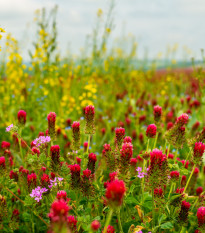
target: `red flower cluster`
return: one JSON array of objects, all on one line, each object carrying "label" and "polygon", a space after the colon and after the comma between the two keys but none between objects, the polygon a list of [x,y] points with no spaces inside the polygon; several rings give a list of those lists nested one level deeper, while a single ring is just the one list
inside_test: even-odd
[{"label": "red flower cluster", "polygon": [[162,106],[161,108],[158,104],[157,106],[154,106],[154,111],[153,112],[154,116],[154,120],[157,122],[159,122],[161,118],[162,114]]},{"label": "red flower cluster", "polygon": [[67,221],[69,228],[70,229],[72,233],[77,233],[77,220],[75,216],[70,215],[70,216],[67,217]]},{"label": "red flower cluster", "polygon": [[150,124],[147,128],[146,132],[146,136],[149,138],[154,138],[156,136],[157,128],[155,124]]},{"label": "red flower cluster", "polygon": [[6,167],[5,164],[5,157],[3,156],[1,157],[0,158],[0,168],[4,168],[3,169]]},{"label": "red flower cluster", "polygon": [[2,141],[1,146],[2,149],[5,150],[10,148],[10,143],[5,141]]},{"label": "red flower cluster", "polygon": [[17,115],[19,124],[21,125],[19,126],[24,126],[26,122],[26,112],[24,110],[20,110]]},{"label": "red flower cluster", "polygon": [[196,194],[199,196],[203,191],[203,188],[202,187],[198,187],[196,190]]},{"label": "red flower cluster", "polygon": [[57,222],[61,220],[64,221],[66,221],[66,219],[68,212],[70,209],[66,202],[62,199],[58,200],[57,200],[52,203],[49,215],[50,220],[53,222]]},{"label": "red flower cluster", "polygon": [[178,117],[176,121],[176,124],[180,125],[181,126],[182,126],[188,123],[189,116],[187,115],[189,114],[184,113]]},{"label": "red flower cluster", "polygon": [[123,143],[132,143],[132,138],[128,136],[126,136],[123,141]]},{"label": "red flower cluster", "polygon": [[[115,230],[113,226],[109,225],[108,226],[106,230],[106,233],[115,233]],[[104,230],[103,228],[102,233]]]},{"label": "red flower cluster", "polygon": [[122,157],[126,158],[126,160],[130,160],[130,159],[133,155],[133,146],[130,142],[128,143],[123,143],[122,145],[122,149],[120,150],[121,156]]},{"label": "red flower cluster", "polygon": [[41,178],[41,182],[42,186],[48,187],[49,184],[50,186],[50,179],[49,175],[48,175],[44,173]]},{"label": "red flower cluster", "polygon": [[171,181],[175,182],[179,180],[180,173],[177,171],[171,171],[170,173]]},{"label": "red flower cluster", "polygon": [[162,197],[163,196],[163,192],[162,188],[155,188],[154,191],[154,196],[157,197]]},{"label": "red flower cluster", "polygon": [[48,123],[48,133],[52,140],[56,139],[55,138],[55,128],[56,116],[55,112],[50,112],[47,117]]},{"label": "red flower cluster", "polygon": [[95,164],[97,160],[96,154],[92,153],[91,152],[88,156],[88,163],[87,167],[90,171],[91,169],[92,174],[94,174],[95,170]]},{"label": "red flower cluster", "polygon": [[86,134],[94,134],[95,132],[95,127],[94,120],[95,114],[95,110],[94,106],[90,105],[88,106],[86,106],[85,111],[86,126],[85,131]]},{"label": "red flower cluster", "polygon": [[65,201],[67,201],[67,195],[66,191],[62,190],[61,190],[57,192],[57,198],[58,200],[63,199]]},{"label": "red flower cluster", "polygon": [[196,142],[194,147],[193,162],[196,164],[200,163],[202,159],[203,154],[205,150],[205,144],[204,144],[201,142]]},{"label": "red flower cluster", "polygon": [[54,171],[57,171],[60,165],[60,149],[59,145],[53,145],[53,147],[52,145],[50,149],[51,153],[51,157],[52,163],[51,165]]},{"label": "red flower cluster", "polygon": [[73,164],[75,165],[69,165],[70,170],[71,174],[71,185],[73,189],[78,188],[79,188],[81,183],[80,175],[81,167],[77,164]]},{"label": "red flower cluster", "polygon": [[[36,187],[37,177],[35,173],[31,173],[30,175],[27,175],[27,182],[29,189],[32,185],[32,188],[35,187]],[[23,170],[22,171],[23,173]]]},{"label": "red flower cluster", "polygon": [[105,196],[106,196],[107,201],[108,205],[109,205],[113,208],[117,207],[121,205],[126,191],[125,184],[123,180],[114,180],[113,182],[109,183],[107,187]]},{"label": "red flower cluster", "polygon": [[101,226],[100,222],[98,220],[94,220],[91,224],[91,227],[92,231],[95,231],[93,232],[97,231],[98,231],[98,230]]},{"label": "red flower cluster", "polygon": [[72,129],[73,145],[73,150],[75,150],[75,151],[80,149],[80,122],[75,121],[75,123],[74,121],[72,125]]},{"label": "red flower cluster", "polygon": [[[200,207],[197,211],[198,226],[200,230],[204,230],[205,230],[205,207]],[[203,232],[205,231],[201,231]]]},{"label": "red flower cluster", "polygon": [[188,212],[190,208],[190,206],[191,206],[189,202],[183,201],[182,200],[181,209],[178,216],[178,222],[182,223],[180,224],[185,224],[187,222],[188,218]]},{"label": "red flower cluster", "polygon": [[118,149],[120,149],[125,135],[125,129],[121,127],[120,128],[116,128],[115,131],[115,138],[116,144]]}]

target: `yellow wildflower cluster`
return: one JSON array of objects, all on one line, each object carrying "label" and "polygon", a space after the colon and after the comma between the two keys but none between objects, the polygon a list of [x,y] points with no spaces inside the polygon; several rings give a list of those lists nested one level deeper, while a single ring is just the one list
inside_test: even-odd
[{"label": "yellow wildflower cluster", "polygon": [[[2,39],[2,34],[1,33],[5,33],[5,30],[2,28],[0,28],[0,40]],[[1,52],[1,48],[0,46],[0,50]]]}]

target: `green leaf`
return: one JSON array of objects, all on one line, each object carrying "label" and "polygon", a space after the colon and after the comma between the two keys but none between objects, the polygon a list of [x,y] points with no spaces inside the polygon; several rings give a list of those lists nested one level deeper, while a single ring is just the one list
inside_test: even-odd
[{"label": "green leaf", "polygon": [[125,199],[125,203],[128,204],[132,204],[137,205],[138,203],[138,201],[133,197],[128,197]]},{"label": "green leaf", "polygon": [[167,222],[161,225],[161,229],[172,229],[174,227],[172,223],[171,222]]}]

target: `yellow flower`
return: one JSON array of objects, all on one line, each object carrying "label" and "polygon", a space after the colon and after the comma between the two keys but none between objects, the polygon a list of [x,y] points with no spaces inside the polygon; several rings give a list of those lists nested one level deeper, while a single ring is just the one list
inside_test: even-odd
[{"label": "yellow flower", "polygon": [[102,9],[98,9],[97,14],[98,17],[100,17],[103,13]]}]

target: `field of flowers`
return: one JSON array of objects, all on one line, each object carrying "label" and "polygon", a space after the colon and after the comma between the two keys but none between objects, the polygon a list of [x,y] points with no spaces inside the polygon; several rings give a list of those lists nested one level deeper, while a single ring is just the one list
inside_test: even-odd
[{"label": "field of flowers", "polygon": [[[91,52],[89,56],[84,52],[78,59],[61,57],[57,49],[57,32],[54,9],[48,20],[45,10],[36,12],[37,34],[33,52],[29,51],[31,63],[24,63],[17,40],[0,28],[0,38],[6,36],[6,44],[0,47],[3,59],[0,64],[0,211],[0,232],[33,232],[74,233],[78,232],[161,233],[205,233],[205,160],[204,156],[205,146],[205,72],[202,65],[197,67],[194,63],[191,69],[174,69],[174,60],[163,70],[156,70],[156,61],[147,67],[142,63],[137,69],[134,61],[137,44],[133,41],[129,54],[121,48],[113,48],[110,54],[106,49],[108,37],[112,30],[112,20],[109,14],[106,19],[102,39],[98,40],[97,26],[94,31]],[[97,16],[99,20],[104,13],[99,9]]]}]

